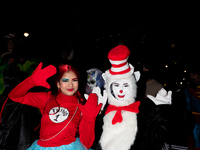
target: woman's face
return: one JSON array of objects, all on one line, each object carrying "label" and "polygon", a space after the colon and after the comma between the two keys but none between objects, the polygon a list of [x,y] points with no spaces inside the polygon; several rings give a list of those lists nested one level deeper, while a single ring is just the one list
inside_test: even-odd
[{"label": "woman's face", "polygon": [[61,93],[65,95],[70,96],[74,95],[78,89],[78,80],[77,76],[74,72],[70,70],[70,71],[65,72],[62,77],[57,83],[57,87],[61,90]]}]

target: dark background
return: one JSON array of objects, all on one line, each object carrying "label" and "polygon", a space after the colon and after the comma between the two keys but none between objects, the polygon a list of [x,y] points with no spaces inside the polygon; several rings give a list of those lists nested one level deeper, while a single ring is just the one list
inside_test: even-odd
[{"label": "dark background", "polygon": [[[16,1],[4,1],[0,2],[0,45],[5,44],[4,36],[10,33],[16,33],[18,37],[18,41],[21,45],[25,45],[25,49],[31,57],[36,57],[47,65],[55,63],[57,54],[66,42],[69,41],[73,44],[75,50],[75,54],[78,59],[78,67],[84,71],[93,67],[98,68],[104,72],[111,66],[108,60],[107,55],[109,51],[121,42],[125,44],[130,49],[131,53],[128,61],[135,66],[139,66],[142,62],[147,60],[153,68],[154,76],[157,80],[164,84],[166,89],[173,91],[173,102],[179,109],[184,102],[184,95],[181,91],[187,86],[189,81],[188,70],[191,66],[199,68],[199,45],[200,35],[199,29],[200,25],[199,20],[199,3],[184,1],[164,1],[148,2],[140,0],[141,1],[112,1],[95,1],[85,2],[73,1],[73,3],[68,1],[58,1],[46,2],[28,1],[24,2]],[[187,136],[183,125],[176,127],[173,138],[177,145],[187,145]],[[30,35],[26,39],[22,34],[27,31]],[[177,144],[178,138],[181,144]],[[85,74],[81,71],[81,75]],[[167,64],[168,68],[165,67]]]},{"label": "dark background", "polygon": [[[1,31],[0,33],[2,45],[5,34],[16,32],[21,43],[27,46],[27,50],[34,56],[38,57],[42,61],[48,61],[50,64],[54,57],[56,52],[64,42],[69,41],[73,43],[75,49],[79,56],[80,67],[84,66],[87,69],[93,67],[99,68],[103,71],[110,68],[110,65],[107,58],[107,54],[109,50],[117,45],[120,41],[127,45],[131,51],[131,55],[128,61],[135,65],[147,59],[153,63],[154,69],[158,72],[157,77],[163,84],[169,80],[173,80],[173,84],[181,81],[184,75],[183,71],[188,68],[190,64],[198,64],[199,38],[199,10],[196,3],[180,2],[148,2],[142,1],[124,2],[104,2],[100,1],[94,2],[83,2],[73,1],[73,3],[65,2],[42,2],[36,3],[35,1],[21,2],[16,2],[8,1],[1,4],[1,15],[0,19],[1,25]],[[23,35],[24,32],[28,32],[30,35],[27,39]],[[171,44],[175,44],[175,47],[172,48]],[[165,64],[170,67],[165,68]]]}]

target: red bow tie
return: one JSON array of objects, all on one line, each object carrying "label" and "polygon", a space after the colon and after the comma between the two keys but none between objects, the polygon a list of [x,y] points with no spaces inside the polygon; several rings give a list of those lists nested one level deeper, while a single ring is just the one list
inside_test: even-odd
[{"label": "red bow tie", "polygon": [[113,125],[117,123],[117,122],[121,123],[123,119],[122,116],[121,111],[123,110],[132,112],[137,113],[139,113],[139,109],[138,109],[140,105],[140,101],[133,103],[127,106],[119,106],[119,107],[112,105],[108,105],[107,109],[105,113],[106,114],[107,114],[112,111],[116,111],[117,110],[116,114],[115,115],[112,120],[112,123]]}]

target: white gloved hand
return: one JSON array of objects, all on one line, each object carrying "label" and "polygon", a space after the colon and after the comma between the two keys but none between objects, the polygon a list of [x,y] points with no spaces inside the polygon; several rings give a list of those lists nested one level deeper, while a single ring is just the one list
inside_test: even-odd
[{"label": "white gloved hand", "polygon": [[95,93],[98,97],[98,104],[102,103],[101,111],[102,110],[103,110],[105,105],[107,101],[107,93],[105,89],[103,92],[103,96],[101,95],[101,91],[99,87],[94,87],[92,91],[92,93]]},{"label": "white gloved hand", "polygon": [[157,93],[156,97],[149,95],[146,96],[153,101],[156,105],[165,104],[171,104],[172,102],[171,101],[172,97],[171,99],[172,93],[172,91],[168,91],[168,92],[164,89],[163,88]]},{"label": "white gloved hand", "polygon": [[88,94],[84,94],[85,99],[87,100],[89,96]]}]

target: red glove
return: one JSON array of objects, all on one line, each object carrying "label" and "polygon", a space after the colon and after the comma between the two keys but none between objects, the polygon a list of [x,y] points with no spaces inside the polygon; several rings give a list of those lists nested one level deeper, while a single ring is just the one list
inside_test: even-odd
[{"label": "red glove", "polygon": [[29,82],[31,82],[31,85],[38,86],[42,86],[49,89],[50,87],[50,85],[45,81],[50,77],[57,73],[56,67],[55,67],[52,65],[50,65],[46,67],[43,70],[42,67],[42,62],[41,62],[29,78]]},{"label": "red glove", "polygon": [[83,119],[87,121],[88,122],[94,121],[99,112],[101,108],[102,104],[99,104],[97,107],[97,102],[98,98],[96,94],[95,93],[91,93],[93,94],[90,94],[88,99],[85,105],[81,105],[80,103],[79,107],[81,110],[83,115]]}]

